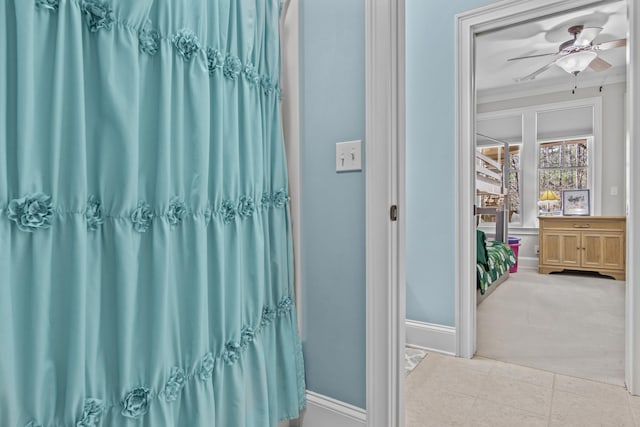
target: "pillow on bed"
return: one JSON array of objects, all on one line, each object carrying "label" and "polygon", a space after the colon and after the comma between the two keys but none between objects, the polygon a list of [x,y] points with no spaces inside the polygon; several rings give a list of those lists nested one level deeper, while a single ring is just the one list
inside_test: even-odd
[{"label": "pillow on bed", "polygon": [[477,263],[487,265],[488,261],[488,258],[486,246],[486,236],[484,232],[480,230],[476,230],[477,234],[477,242],[476,246],[477,250],[476,259],[477,257]]}]

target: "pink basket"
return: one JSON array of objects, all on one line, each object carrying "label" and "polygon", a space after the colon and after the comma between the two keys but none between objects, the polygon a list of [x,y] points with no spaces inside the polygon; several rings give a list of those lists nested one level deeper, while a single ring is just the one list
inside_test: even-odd
[{"label": "pink basket", "polygon": [[513,273],[517,272],[518,266],[518,255],[519,247],[522,245],[519,243],[510,243],[509,245],[513,252],[516,260],[516,263],[512,266],[510,268],[508,272]]}]

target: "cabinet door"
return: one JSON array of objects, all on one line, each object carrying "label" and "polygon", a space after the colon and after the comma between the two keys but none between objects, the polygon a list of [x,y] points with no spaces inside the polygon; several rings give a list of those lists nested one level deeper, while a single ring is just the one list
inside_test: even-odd
[{"label": "cabinet door", "polygon": [[604,250],[603,243],[604,241],[602,233],[598,232],[598,233],[583,232],[582,237],[581,249],[582,253],[582,266],[585,267],[598,269],[603,267],[603,254]]},{"label": "cabinet door", "polygon": [[602,233],[602,250],[603,254],[602,259],[602,267],[610,269],[625,269],[625,237],[623,233],[615,233]]},{"label": "cabinet door", "polygon": [[614,269],[624,269],[625,263],[624,257],[625,247],[624,234],[617,232],[601,232],[595,233],[587,232],[583,232],[582,239],[582,267]]},{"label": "cabinet door", "polygon": [[625,263],[624,257],[625,247],[624,234],[616,232],[601,232],[595,233],[587,232],[583,232],[582,239],[582,266],[592,268],[620,269],[624,269]]},{"label": "cabinet door", "polygon": [[543,264],[568,266],[580,266],[580,245],[581,241],[579,232],[545,231],[542,237],[541,247],[542,259]]}]

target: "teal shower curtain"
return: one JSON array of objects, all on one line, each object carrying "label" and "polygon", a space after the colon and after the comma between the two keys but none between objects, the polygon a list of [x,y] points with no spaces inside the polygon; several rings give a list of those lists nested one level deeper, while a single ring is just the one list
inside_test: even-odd
[{"label": "teal shower curtain", "polygon": [[300,341],[297,334],[292,279],[292,247],[286,165],[280,122],[278,0],[0,0],[0,427],[117,426],[254,427],[275,426],[279,420],[296,417],[304,404],[304,377]]}]

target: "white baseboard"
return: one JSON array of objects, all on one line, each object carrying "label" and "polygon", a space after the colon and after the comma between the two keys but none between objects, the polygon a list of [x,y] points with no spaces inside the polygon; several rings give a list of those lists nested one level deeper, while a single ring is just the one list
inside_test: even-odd
[{"label": "white baseboard", "polygon": [[538,257],[519,257],[518,260],[518,266],[521,267],[526,268],[537,269],[538,267]]},{"label": "white baseboard", "polygon": [[292,420],[287,424],[282,424],[280,427],[366,427],[366,412],[365,410],[323,395],[307,390],[306,394],[307,400],[307,407],[299,420]]},{"label": "white baseboard", "polygon": [[426,350],[451,355],[455,355],[456,351],[456,328],[448,326],[434,324],[410,320],[406,320],[406,344],[412,346],[422,348]]}]

